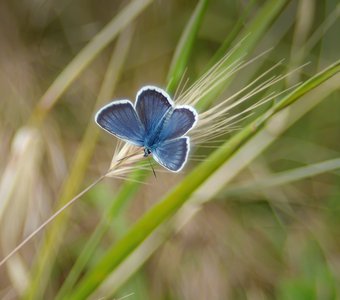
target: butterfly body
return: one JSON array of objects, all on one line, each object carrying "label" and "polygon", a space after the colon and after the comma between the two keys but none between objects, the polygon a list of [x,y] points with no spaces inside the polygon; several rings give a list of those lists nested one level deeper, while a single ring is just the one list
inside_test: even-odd
[{"label": "butterfly body", "polygon": [[190,138],[184,135],[194,127],[197,121],[197,113],[194,108],[187,106],[175,106],[167,93],[157,87],[151,86],[146,86],[139,91],[137,95],[135,105],[128,100],[123,100],[115,101],[103,107],[96,115],[95,120],[100,127],[117,137],[124,140],[133,145],[144,148],[144,156],[146,157],[151,154],[157,162],[169,170],[176,172],[180,171],[186,163],[190,147]]},{"label": "butterfly body", "polygon": [[159,122],[155,127],[148,130],[148,132],[146,129],[146,134],[144,142],[144,147],[148,149],[152,152],[153,151],[151,150],[156,148],[158,143],[162,142],[161,137],[161,133],[169,118],[173,110],[172,108],[169,108]]}]

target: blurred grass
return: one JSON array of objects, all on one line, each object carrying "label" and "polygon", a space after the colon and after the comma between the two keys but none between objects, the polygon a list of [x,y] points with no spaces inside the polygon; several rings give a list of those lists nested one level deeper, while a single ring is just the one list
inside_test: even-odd
[{"label": "blurred grass", "polygon": [[[339,194],[338,173],[335,169],[339,153],[338,74],[332,80],[315,74],[339,59],[340,40],[336,38],[339,21],[339,4],[335,1],[253,1],[247,3],[232,1],[178,1],[162,3],[147,1],[132,1],[128,4],[103,1],[102,5],[76,1],[67,5],[54,3],[38,6],[31,4],[20,5],[16,2],[0,4],[2,48],[0,52],[0,95],[6,101],[0,102],[0,153],[5,159],[1,161],[0,203],[1,227],[1,248],[4,255],[51,214],[52,209],[71,199],[84,183],[106,170],[112,153],[112,138],[104,136],[97,146],[98,131],[92,122],[93,109],[113,98],[133,98],[140,85],[153,83],[164,87],[167,77],[169,92],[174,93],[185,70],[190,83],[241,39],[243,46],[228,64],[246,55],[250,58],[275,44],[275,48],[262,59],[234,76],[233,80],[201,103],[206,107],[238,90],[279,60],[287,58],[282,74],[309,60],[310,65],[288,78],[283,89],[301,80],[305,83],[273,107],[267,106],[261,109],[262,117],[237,132],[214,141],[215,153],[230,152],[230,159],[215,161],[211,150],[197,145],[195,150],[205,158],[189,175],[160,173],[157,180],[147,177],[147,172],[134,172],[130,177],[148,184],[110,180],[94,189],[85,202],[80,200],[66,228],[67,213],[54,222],[46,233],[46,242],[28,245],[7,263],[7,271],[0,274],[0,298],[54,299],[58,293],[60,299],[73,299],[69,291],[81,275],[81,279],[74,292],[94,292],[98,297],[131,295],[130,299],[192,299],[223,298],[336,299],[339,292],[339,276],[336,263],[339,223],[337,218]],[[38,126],[39,150],[29,165],[27,160],[31,152],[19,145],[27,123]],[[117,250],[122,243],[119,236],[134,238],[136,248],[131,256]],[[154,201],[163,197],[175,185],[184,192],[171,199],[153,206]],[[104,49],[119,33],[113,63],[107,64],[109,51]],[[96,275],[117,277],[111,281],[92,280],[93,286],[102,285],[99,291],[83,284]],[[191,200],[170,222],[163,222],[181,203]],[[143,243],[139,243],[160,223],[167,225],[161,230],[157,230]],[[119,254],[109,261],[100,265],[108,251]],[[124,30],[137,22],[135,35]],[[201,168],[219,168],[218,172],[200,172]],[[237,187],[238,195],[228,194],[228,188]],[[322,171],[314,168],[315,163],[324,161]],[[244,132],[249,142],[238,145]],[[267,125],[256,134],[259,125],[270,119]],[[154,207],[162,207],[164,215],[156,214]],[[38,103],[40,91],[50,86]],[[203,204],[210,200],[222,198],[222,202]],[[66,64],[76,51],[76,56],[70,65]],[[116,269],[110,268],[119,261],[123,263]],[[259,201],[244,202],[250,196]],[[271,119],[275,108],[281,112]],[[199,189],[190,197],[196,183]],[[147,225],[144,229],[137,227],[143,222]],[[67,176],[64,165],[70,165]],[[251,186],[258,188],[254,196]],[[103,198],[103,189],[110,194]],[[106,80],[101,78],[106,69]],[[204,176],[208,181],[201,185]]]}]

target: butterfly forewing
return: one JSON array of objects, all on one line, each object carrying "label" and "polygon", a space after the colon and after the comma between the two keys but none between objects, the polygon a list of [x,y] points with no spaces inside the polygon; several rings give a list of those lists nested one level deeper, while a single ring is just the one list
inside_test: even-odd
[{"label": "butterfly forewing", "polygon": [[146,135],[151,135],[155,134],[160,123],[163,118],[168,110],[172,107],[172,103],[169,96],[163,91],[155,87],[151,87],[147,86],[140,90],[141,91],[137,94],[136,105],[135,103],[137,113],[146,130]]},{"label": "butterfly forewing", "polygon": [[156,161],[163,166],[171,171],[177,172],[181,170],[185,164],[187,160],[190,147],[189,141],[190,141],[189,137],[183,137],[175,139],[164,141],[157,146],[153,152],[153,156]]},{"label": "butterfly forewing", "polygon": [[115,101],[103,107],[97,114],[95,118],[98,125],[110,133],[137,146],[143,146],[144,144],[145,130],[143,125],[139,119],[135,110],[131,102],[127,100],[123,100],[119,101]]}]

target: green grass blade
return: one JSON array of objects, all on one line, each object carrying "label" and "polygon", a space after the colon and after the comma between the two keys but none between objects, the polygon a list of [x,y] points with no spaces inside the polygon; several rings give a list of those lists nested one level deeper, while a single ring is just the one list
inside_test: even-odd
[{"label": "green grass blade", "polygon": [[290,97],[286,101],[282,101],[278,103],[279,104],[274,107],[275,111],[279,111],[288,106],[303,95],[307,93],[310,90],[319,85],[326,80],[334,75],[339,72],[340,68],[340,64],[338,60],[336,63],[335,63],[324,71],[321,72],[316,75],[308,80],[302,85],[301,85],[296,93],[292,93]]},{"label": "green grass blade", "polygon": [[176,48],[170,68],[167,81],[168,81],[167,91],[173,93],[178,85],[182,77],[186,67],[193,48],[196,37],[201,24],[208,5],[208,0],[200,0],[197,5],[182,35]]},{"label": "green grass blade", "polygon": [[[63,214],[60,215],[46,232],[46,238],[42,244],[37,256],[37,260],[33,268],[32,279],[26,294],[26,299],[39,299],[43,294],[47,284],[54,262],[56,249],[58,249],[62,240],[62,236],[66,226],[69,210]],[[81,144],[78,149],[73,163],[70,169],[70,173],[65,183],[58,203],[60,207],[67,203],[70,199],[74,197],[80,188],[87,171],[90,160],[92,157],[99,135],[99,131],[95,123],[90,121],[86,130]],[[123,32],[116,46],[106,74],[104,81],[97,99],[96,106],[101,106],[112,94],[122,69],[133,34],[132,28],[129,28]]]},{"label": "green grass blade", "polygon": [[113,246],[96,266],[82,280],[71,295],[71,299],[85,299],[108,275],[114,269],[147,237],[161,224],[174,214],[186,201],[190,195],[234,153],[243,144],[250,138],[274,115],[285,107],[297,101],[300,97],[331,77],[340,71],[340,60],[338,62],[316,75],[293,91],[281,100],[278,104],[251,123],[212,153],[209,158],[200,164],[176,187],[160,202],[155,205],[136,222],[121,240],[120,240]]}]

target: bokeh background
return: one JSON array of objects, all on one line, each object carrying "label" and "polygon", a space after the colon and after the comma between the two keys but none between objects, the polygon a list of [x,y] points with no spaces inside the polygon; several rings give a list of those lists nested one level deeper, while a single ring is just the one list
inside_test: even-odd
[{"label": "bokeh background", "polygon": [[[307,95],[301,103],[275,120],[249,144],[245,145],[218,177],[223,187],[216,193],[214,183],[207,185],[200,196],[211,200],[185,212],[161,228],[145,248],[137,250],[135,258],[92,294],[91,299],[185,299],[340,299],[340,119],[339,82],[331,85]],[[139,88],[148,83],[167,88],[169,68],[180,39],[199,1],[130,1],[86,0],[58,1],[42,0],[0,1],[0,251],[2,258],[56,210],[107,170],[116,147],[117,140],[94,127],[93,116],[98,108],[112,99],[134,99]],[[190,170],[233,134],[232,131],[208,147],[195,147],[189,165],[179,174],[157,171],[157,178],[144,175],[137,180],[144,183],[136,186],[131,179],[107,178],[89,191],[42,233],[38,235],[0,269],[0,299],[55,299],[84,247],[100,223],[106,224],[107,230],[80,273],[80,278],[88,272],[137,219],[185,177]],[[304,67],[282,80],[274,89],[281,91],[309,78],[339,59],[340,47],[339,3],[335,0],[281,0],[282,4],[270,22],[266,25],[255,46],[248,50],[246,61],[271,48],[262,58],[240,72],[217,99],[236,92],[271,66],[284,59],[277,72],[283,75],[307,63]],[[228,50],[237,40],[256,31],[253,22],[272,1],[248,0],[215,0],[208,3],[187,62],[185,77],[190,85],[207,69],[217,50],[224,44]],[[135,17],[127,14],[117,21],[115,28],[124,28],[83,68],[81,59],[73,66],[80,73],[74,80],[63,73],[68,65],[94,37],[99,45],[98,32],[118,15],[130,2],[145,5]],[[117,201],[110,220],[106,222],[104,217],[113,201]],[[59,81],[49,93],[45,93],[58,76]],[[62,297],[69,299],[73,288],[69,288]],[[123,201],[115,198],[123,186]],[[66,87],[59,96],[58,84]],[[241,129],[252,117],[239,123]],[[254,100],[259,102],[261,95],[257,95]]]}]

